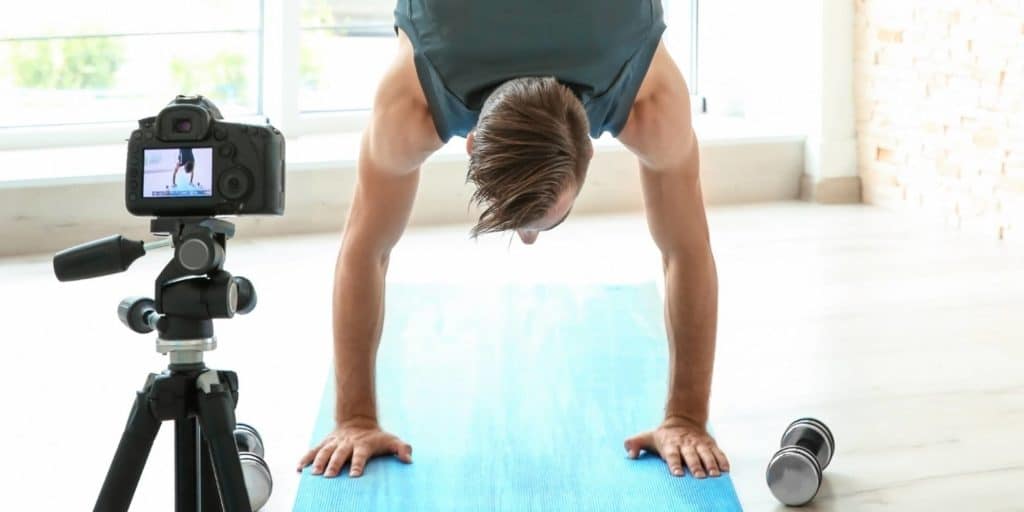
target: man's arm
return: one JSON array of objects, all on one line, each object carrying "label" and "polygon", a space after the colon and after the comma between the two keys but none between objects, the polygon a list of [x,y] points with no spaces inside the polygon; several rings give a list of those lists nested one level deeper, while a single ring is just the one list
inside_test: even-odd
[{"label": "man's arm", "polygon": [[669,344],[669,379],[664,422],[659,429],[627,440],[627,449],[633,457],[642,449],[659,451],[674,474],[681,474],[683,461],[695,476],[702,477],[706,472],[716,477],[720,470],[728,470],[728,461],[706,431],[715,347],[717,316],[717,276],[711,248],[699,177],[699,148],[692,128],[688,89],[682,75],[662,44],[658,50],[624,129],[618,138],[639,157],[646,213],[651,234],[662,254],[666,293],[665,318]]},{"label": "man's arm", "polygon": [[333,299],[334,346],[337,399],[335,417],[337,428],[301,460],[299,469],[313,463],[313,474],[337,475],[344,464],[351,460],[350,476],[360,476],[368,459],[376,455],[395,454],[405,462],[411,462],[411,447],[395,436],[382,431],[378,423],[375,390],[375,362],[383,324],[385,278],[391,251],[401,236],[408,221],[417,189],[420,164],[441,145],[414,69],[411,44],[401,35],[399,55],[378,89],[371,121],[363,136],[358,165],[358,179],[336,266]]}]

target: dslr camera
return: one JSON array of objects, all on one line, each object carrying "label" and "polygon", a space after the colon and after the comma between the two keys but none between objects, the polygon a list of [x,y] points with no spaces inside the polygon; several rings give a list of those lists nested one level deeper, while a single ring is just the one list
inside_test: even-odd
[{"label": "dslr camera", "polygon": [[206,97],[179,95],[156,116],[139,120],[139,128],[132,132],[128,148],[125,198],[128,211],[137,216],[211,217],[219,215],[284,214],[285,140],[280,131],[270,125],[254,125],[225,122],[218,108]]}]

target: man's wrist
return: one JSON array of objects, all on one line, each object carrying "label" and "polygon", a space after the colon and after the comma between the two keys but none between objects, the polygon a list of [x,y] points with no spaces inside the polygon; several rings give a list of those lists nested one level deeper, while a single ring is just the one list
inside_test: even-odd
[{"label": "man's wrist", "polygon": [[695,416],[687,414],[666,414],[662,423],[665,425],[677,425],[681,423],[690,424],[702,427],[703,428],[707,423],[707,416]]},{"label": "man's wrist", "polygon": [[709,416],[707,402],[697,403],[670,399],[666,405],[664,418],[667,420],[674,418],[683,419],[690,422],[701,425],[706,424]]},{"label": "man's wrist", "polygon": [[367,428],[379,428],[379,423],[376,416],[368,416],[361,415],[357,416],[353,416],[341,418],[336,418],[336,426],[340,428],[350,427]]},{"label": "man's wrist", "polygon": [[376,408],[371,401],[366,400],[353,403],[337,403],[335,411],[335,423],[340,426],[351,423],[378,423],[378,417]]}]

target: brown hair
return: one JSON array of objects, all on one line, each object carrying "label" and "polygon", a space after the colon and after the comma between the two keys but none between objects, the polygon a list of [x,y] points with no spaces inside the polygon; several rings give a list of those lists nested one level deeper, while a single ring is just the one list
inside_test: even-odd
[{"label": "brown hair", "polygon": [[483,209],[478,222],[471,232],[472,236],[515,229],[544,216],[568,185],[583,186],[590,152],[589,123],[583,105],[570,89],[553,78],[530,77],[511,80],[498,87],[485,102],[474,134],[467,180],[477,187],[471,201]]}]

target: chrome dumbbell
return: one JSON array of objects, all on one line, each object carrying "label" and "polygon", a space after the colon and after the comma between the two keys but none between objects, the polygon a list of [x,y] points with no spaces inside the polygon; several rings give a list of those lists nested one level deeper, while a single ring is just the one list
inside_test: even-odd
[{"label": "chrome dumbbell", "polygon": [[270,497],[273,485],[272,479],[269,467],[264,460],[264,446],[260,435],[251,425],[237,422],[234,434],[243,471],[243,475],[252,510],[258,510],[264,506]]},{"label": "chrome dumbbell", "polygon": [[768,486],[775,497],[784,504],[790,506],[801,506],[807,504],[816,496],[821,484],[823,471],[828,467],[835,450],[835,439],[828,427],[820,421],[812,418],[803,418],[795,421],[789,425],[781,439],[781,448],[769,462],[766,474]]}]

